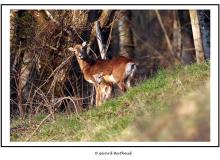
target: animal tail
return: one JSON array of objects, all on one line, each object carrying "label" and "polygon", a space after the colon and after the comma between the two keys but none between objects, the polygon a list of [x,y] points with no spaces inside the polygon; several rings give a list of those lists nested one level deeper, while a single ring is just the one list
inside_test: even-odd
[{"label": "animal tail", "polygon": [[125,71],[125,78],[126,76],[125,80],[129,78],[133,78],[135,73],[137,70],[137,65],[135,63],[131,62],[127,64]]}]

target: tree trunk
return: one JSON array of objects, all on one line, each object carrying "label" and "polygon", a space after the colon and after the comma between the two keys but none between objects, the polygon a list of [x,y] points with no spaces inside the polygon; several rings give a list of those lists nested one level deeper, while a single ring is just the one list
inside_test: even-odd
[{"label": "tree trunk", "polygon": [[99,21],[96,21],[95,23],[96,31],[96,35],[99,49],[101,56],[101,58],[105,60],[106,58],[106,53],[105,50],[106,52],[105,46],[103,42],[103,39],[102,34],[100,30],[100,26]]},{"label": "tree trunk", "polygon": [[[110,26],[108,26],[111,22],[112,24],[113,17],[114,19],[115,11],[113,10],[103,10],[101,13],[101,14],[96,13],[95,16],[96,17],[91,19],[94,19],[96,21],[98,20],[100,23],[100,29],[102,32],[103,28],[108,27]],[[91,33],[90,38],[90,43],[93,43],[95,39],[96,35],[96,26],[95,26],[96,24],[94,23]],[[103,40],[105,44],[105,37],[103,37],[104,38]],[[90,17],[91,16],[87,17],[90,18]],[[90,13],[93,14],[95,13]],[[108,28],[107,31],[109,30]]]},{"label": "tree trunk", "polygon": [[176,54],[178,59],[182,58],[181,57],[181,30],[180,21],[178,15],[177,11],[178,12],[179,11],[174,10],[173,13],[173,39],[172,44],[174,53]]},{"label": "tree trunk", "polygon": [[29,35],[22,29],[26,27],[24,22],[28,16],[27,12],[23,10],[19,10],[19,11],[13,13],[12,21],[14,21],[14,25],[11,31],[11,37],[10,35],[11,40],[10,57],[10,89],[11,109],[12,115],[14,114],[14,110],[17,106],[20,117],[24,117],[23,95],[22,91],[24,80],[22,79],[23,71],[22,73],[23,63],[23,58],[25,53],[26,43],[27,45]]},{"label": "tree trunk", "polygon": [[203,45],[205,57],[205,59],[210,59],[210,22],[209,24],[210,18],[210,11],[208,10],[202,10],[198,11],[199,15],[199,19],[201,32]]},{"label": "tree trunk", "polygon": [[197,10],[189,10],[190,18],[191,20],[192,30],[194,42],[196,54],[196,57],[197,63],[203,63],[204,61],[204,52],[202,44],[201,34],[200,30],[199,21],[198,17]]},{"label": "tree trunk", "polygon": [[121,55],[123,55],[130,58],[134,58],[134,43],[132,29],[130,24],[131,18],[132,16],[131,11],[127,10],[123,10],[122,12],[121,10],[121,17],[118,23],[119,36],[120,42],[120,51]]}]

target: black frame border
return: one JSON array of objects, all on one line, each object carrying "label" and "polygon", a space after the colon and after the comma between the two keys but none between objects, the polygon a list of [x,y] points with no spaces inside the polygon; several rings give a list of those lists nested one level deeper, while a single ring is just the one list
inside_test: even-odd
[{"label": "black frame border", "polygon": [[[70,6],[68,5],[75,6],[83,6],[87,5],[92,6],[179,6],[183,5],[196,6],[218,6],[218,44],[219,42],[219,37],[220,25],[219,27],[220,21],[220,16],[219,18],[220,13],[219,8],[220,4],[1,4],[1,47],[1,54],[0,59],[1,57],[1,124],[1,131],[3,131],[2,128],[2,39],[3,41],[2,32],[2,10],[3,6],[31,6],[29,5],[36,6],[58,6],[56,5],[63,6]],[[218,145],[210,146],[135,146],[137,145],[131,146],[127,146],[129,145],[123,146],[116,145],[112,146],[111,145],[107,146],[102,145],[82,146],[48,146],[44,145],[40,146],[33,146],[29,145],[25,146],[4,146],[2,143],[2,133],[1,136],[1,147],[9,148],[22,147],[20,148],[29,147],[69,147],[88,148],[92,148],[94,147],[99,148],[97,147],[108,148],[117,148],[124,147],[128,148],[131,147],[138,148],[159,147],[169,147],[167,148],[174,147],[197,147],[202,148],[207,147],[211,148],[220,147],[219,130],[220,132],[219,125],[219,119],[220,121],[219,114],[219,98],[218,100]],[[219,94],[219,80],[220,76],[219,75],[219,70],[218,73],[218,96]],[[219,62],[220,58],[218,56],[218,70],[220,67]],[[219,43],[218,46],[218,53],[216,54],[219,54]]]}]

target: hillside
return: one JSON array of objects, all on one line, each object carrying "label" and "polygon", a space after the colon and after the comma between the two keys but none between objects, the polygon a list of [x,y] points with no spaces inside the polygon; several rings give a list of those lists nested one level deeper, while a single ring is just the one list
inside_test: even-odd
[{"label": "hillside", "polygon": [[[209,141],[209,130],[210,126],[209,122],[210,102],[210,89],[209,85],[210,71],[210,64],[194,64],[187,66],[178,66],[174,68],[165,70],[161,70],[153,77],[143,82],[130,90],[125,94],[109,101],[97,108],[93,108],[86,112],[69,116],[65,114],[57,113],[55,122],[52,122],[49,118],[42,122],[47,115],[36,115],[30,120],[27,118],[23,120],[15,118],[11,120],[11,141],[66,141],[70,142],[75,141]],[[40,123],[39,129],[36,129]]]}]

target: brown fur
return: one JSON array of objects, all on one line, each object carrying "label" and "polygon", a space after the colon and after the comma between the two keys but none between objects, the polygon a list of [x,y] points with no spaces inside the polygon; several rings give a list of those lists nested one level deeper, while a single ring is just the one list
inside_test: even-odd
[{"label": "brown fur", "polygon": [[[95,80],[93,76],[94,75],[98,73],[103,73],[104,80],[109,83],[117,84],[120,88],[122,91],[126,91],[126,86],[124,83],[126,77],[125,76],[125,68],[128,63],[134,63],[132,60],[126,57],[122,56],[117,57],[110,60],[97,60],[94,64],[90,64],[84,60],[81,60],[78,55],[82,53],[82,47],[81,45],[77,45],[72,49],[70,50],[74,51],[81,69],[84,75],[85,80],[86,80],[91,83],[91,80],[94,84],[95,82]],[[114,77],[115,81],[112,80],[110,76],[112,75]]]}]

